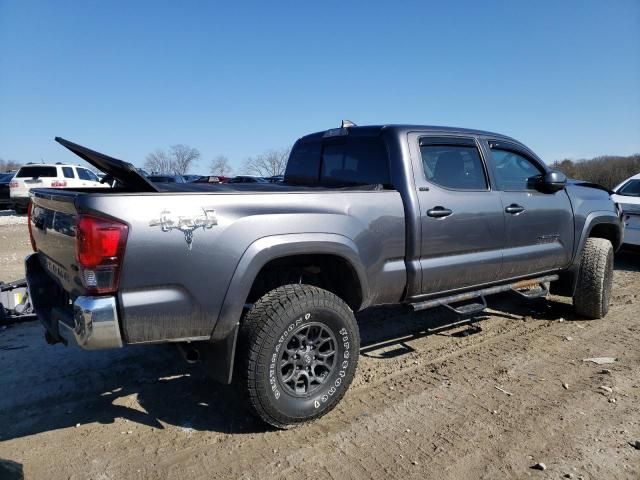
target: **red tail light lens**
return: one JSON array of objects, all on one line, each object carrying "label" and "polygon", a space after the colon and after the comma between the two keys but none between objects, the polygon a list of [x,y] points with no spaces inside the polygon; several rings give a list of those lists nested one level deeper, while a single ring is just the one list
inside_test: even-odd
[{"label": "red tail light lens", "polygon": [[32,222],[33,202],[29,201],[27,213],[28,213],[28,228],[31,245],[34,252],[37,252],[36,245],[32,230]]},{"label": "red tail light lens", "polygon": [[67,186],[67,184],[66,180],[55,180],[51,181],[51,187],[54,188],[63,188]]},{"label": "red tail light lens", "polygon": [[115,292],[118,287],[120,270],[123,259],[128,232],[128,225],[117,221],[88,215],[79,215],[76,232],[76,254],[84,287],[91,293],[100,294]]}]

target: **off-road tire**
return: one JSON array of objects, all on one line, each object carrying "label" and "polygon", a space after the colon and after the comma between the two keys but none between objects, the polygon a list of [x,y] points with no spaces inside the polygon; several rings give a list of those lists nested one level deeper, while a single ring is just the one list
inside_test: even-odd
[{"label": "off-road tire", "polygon": [[609,240],[600,238],[588,238],[583,250],[576,288],[573,298],[573,303],[576,313],[591,319],[601,319],[608,313],[611,293],[613,274],[613,246]]},{"label": "off-road tire", "polygon": [[[282,286],[270,291],[254,303],[241,324],[237,355],[241,387],[248,396],[249,405],[256,415],[270,425],[283,429],[319,418],[332,410],[341,399],[350,385],[356,370],[360,343],[357,323],[351,309],[337,296],[318,287],[302,284]],[[299,343],[298,338],[316,329],[323,330],[333,341],[334,351],[332,369],[323,370],[323,366],[317,367],[325,374],[321,382],[310,387],[308,393],[295,392],[285,381],[288,375],[283,374],[281,365],[291,362],[309,361],[306,355],[292,356],[301,360],[292,360],[288,352]],[[302,365],[292,369],[316,368]],[[296,376],[307,380],[312,377]]]}]

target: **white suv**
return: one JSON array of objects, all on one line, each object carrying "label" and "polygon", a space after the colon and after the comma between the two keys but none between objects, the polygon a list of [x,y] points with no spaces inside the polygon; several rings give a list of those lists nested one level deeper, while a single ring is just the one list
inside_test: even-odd
[{"label": "white suv", "polygon": [[87,168],[79,166],[62,164],[34,164],[26,165],[20,168],[10,183],[10,196],[17,212],[26,212],[29,201],[29,191],[33,188],[63,188],[67,187],[84,188],[109,188],[109,185],[101,184],[97,175]]}]

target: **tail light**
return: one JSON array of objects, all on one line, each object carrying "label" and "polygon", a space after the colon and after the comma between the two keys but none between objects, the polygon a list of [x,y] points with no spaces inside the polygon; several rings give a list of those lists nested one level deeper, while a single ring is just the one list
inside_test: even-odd
[{"label": "tail light", "polygon": [[28,228],[31,245],[34,252],[37,252],[36,245],[32,230],[32,220],[33,202],[29,201],[27,210],[28,216]]},{"label": "tail light", "polygon": [[79,215],[76,232],[76,256],[79,264],[81,277],[83,285],[89,293],[97,294],[114,293],[118,288],[120,271],[123,259],[128,232],[128,226],[120,222],[88,215]]},{"label": "tail light", "polygon": [[51,187],[54,188],[62,188],[67,186],[67,184],[66,180],[55,180],[51,181]]},{"label": "tail light", "polygon": [[14,180],[9,183],[9,187],[10,189],[13,188],[18,188],[19,185],[17,181]]}]

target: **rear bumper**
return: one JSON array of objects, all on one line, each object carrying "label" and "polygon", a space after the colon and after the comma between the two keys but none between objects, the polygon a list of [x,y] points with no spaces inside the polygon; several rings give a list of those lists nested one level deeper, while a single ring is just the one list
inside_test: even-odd
[{"label": "rear bumper", "polygon": [[68,302],[64,293],[43,269],[36,254],[32,254],[25,259],[26,275],[30,298],[38,318],[45,327],[48,333],[48,337],[53,343],[62,342],[68,345],[72,344],[88,350],[119,348],[123,346],[115,297],[99,297],[79,296],[72,302]]}]

